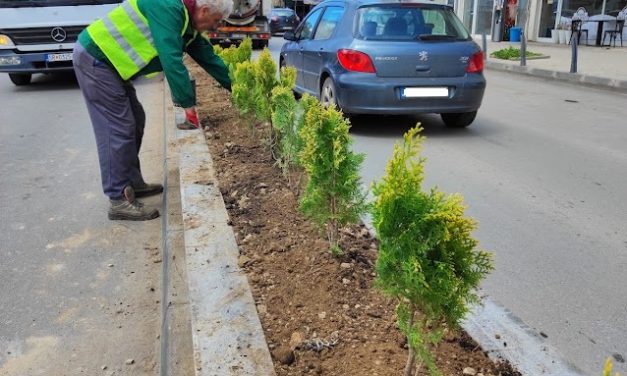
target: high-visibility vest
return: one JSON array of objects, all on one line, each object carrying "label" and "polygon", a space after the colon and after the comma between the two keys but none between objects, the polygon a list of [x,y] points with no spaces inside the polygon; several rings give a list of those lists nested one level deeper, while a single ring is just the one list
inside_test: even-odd
[{"label": "high-visibility vest", "polygon": [[[137,6],[137,0],[127,0],[119,6],[110,11],[107,15],[88,26],[86,30],[94,42],[104,54],[117,71],[123,80],[127,80],[136,74],[158,55],[147,20]],[[183,36],[189,24],[189,16],[187,8],[184,5],[185,22],[180,36]]]}]

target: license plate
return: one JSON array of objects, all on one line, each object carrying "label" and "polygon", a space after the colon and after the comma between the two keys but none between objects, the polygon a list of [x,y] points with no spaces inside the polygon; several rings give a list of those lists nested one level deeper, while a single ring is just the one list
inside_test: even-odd
[{"label": "license plate", "polygon": [[238,39],[243,39],[245,38],[245,34],[239,34],[235,33],[231,35],[231,38]]},{"label": "license plate", "polygon": [[72,59],[73,54],[71,53],[61,53],[57,54],[47,54],[46,59],[47,62],[56,62],[67,61],[71,61]]},{"label": "license plate", "polygon": [[406,88],[401,88],[401,97],[404,98],[435,97],[449,97],[449,91],[447,87],[410,87]]}]

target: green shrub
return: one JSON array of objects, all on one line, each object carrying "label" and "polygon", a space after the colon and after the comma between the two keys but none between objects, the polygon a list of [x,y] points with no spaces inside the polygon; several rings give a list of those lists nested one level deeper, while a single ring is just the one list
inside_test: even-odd
[{"label": "green shrub", "polygon": [[234,69],[232,88],[232,97],[234,103],[242,115],[247,115],[252,113],[255,108],[255,97],[250,93],[254,93],[256,85],[255,74],[255,64],[249,61],[245,61],[237,64],[235,71]]},{"label": "green shrub", "polygon": [[296,120],[296,116],[298,105],[291,88],[279,85],[272,90],[271,104],[272,110],[272,114],[271,118],[275,136],[274,155],[275,159],[289,181],[289,172],[290,168],[296,165],[302,142],[300,141],[298,123]]},{"label": "green shrub", "polygon": [[234,72],[238,64],[246,61],[250,61],[252,54],[252,42],[249,38],[245,38],[239,46],[232,45],[225,49],[217,45],[213,45],[214,52],[222,58],[229,70],[230,79],[234,80]]},{"label": "green shrub", "polygon": [[307,97],[307,109],[304,125],[301,131],[304,147],[300,154],[300,161],[307,175],[308,181],[301,202],[301,210],[321,227],[325,228],[330,245],[331,252],[336,255],[342,252],[339,246],[339,229],[349,223],[355,223],[360,220],[360,216],[366,211],[365,195],[361,189],[359,170],[364,158],[364,154],[354,154],[351,149],[352,142],[349,133],[350,124],[336,108],[325,108],[318,101],[313,102]]},{"label": "green shrub", "polygon": [[491,257],[489,253],[475,249],[478,243],[470,234],[476,227],[475,221],[464,216],[465,209],[461,195],[457,194],[447,196],[435,189],[426,192],[422,191],[424,159],[418,156],[423,138],[418,134],[422,130],[418,126],[405,133],[403,145],[395,145],[392,159],[388,163],[385,176],[373,186],[375,201],[372,212],[373,223],[380,241],[379,254],[376,266],[377,274],[376,284],[386,294],[398,300],[397,313],[399,328],[407,337],[410,350],[404,375],[412,375],[416,355],[428,367],[430,375],[440,375],[430,350],[440,341],[444,325],[454,329],[469,310],[469,305],[479,300],[475,292],[480,282],[492,268]]},{"label": "green shrub", "polygon": [[272,90],[278,83],[276,78],[277,66],[268,49],[264,48],[256,62],[255,67],[255,74],[256,84],[254,93],[256,100],[256,117],[262,121],[269,121],[271,116],[270,107],[270,99],[272,94]]},{"label": "green shrub", "polygon": [[294,88],[296,81],[297,71],[294,67],[288,66],[280,68],[280,72],[279,85],[285,87],[292,89]]},{"label": "green shrub", "polygon": [[[498,50],[490,54],[490,56],[495,58],[507,60],[517,60],[521,58],[521,50],[510,46],[510,47]],[[541,54],[532,52],[530,51],[526,51],[526,57],[536,57],[541,56]]]}]

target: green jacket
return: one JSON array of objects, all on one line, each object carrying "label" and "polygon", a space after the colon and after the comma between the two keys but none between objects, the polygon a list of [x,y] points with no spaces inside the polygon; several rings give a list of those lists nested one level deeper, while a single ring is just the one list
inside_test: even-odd
[{"label": "green jacket", "polygon": [[[189,54],[203,69],[217,80],[224,87],[230,91],[231,83],[228,73],[228,69],[220,57],[214,54],[213,48],[207,39],[193,29],[190,21],[185,33],[181,37],[181,31],[185,23],[185,10],[182,0],[138,0],[139,9],[148,21],[149,27],[154,40],[154,44],[159,55],[131,79],[152,73],[163,71],[167,79],[172,95],[174,103],[186,108],[196,105],[196,100],[188,72],[183,62],[183,52]],[[78,36],[78,42],[95,58],[106,63],[110,64],[107,58],[85,30]]]}]

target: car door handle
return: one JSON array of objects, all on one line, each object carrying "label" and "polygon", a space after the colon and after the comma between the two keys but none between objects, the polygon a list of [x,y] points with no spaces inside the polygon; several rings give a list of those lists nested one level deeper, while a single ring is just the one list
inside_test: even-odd
[{"label": "car door handle", "polygon": [[417,65],[416,67],[416,71],[421,72],[425,72],[430,70],[430,65]]}]

